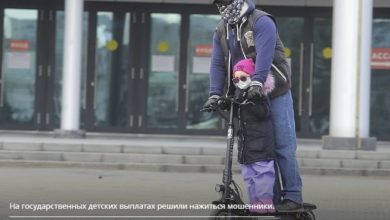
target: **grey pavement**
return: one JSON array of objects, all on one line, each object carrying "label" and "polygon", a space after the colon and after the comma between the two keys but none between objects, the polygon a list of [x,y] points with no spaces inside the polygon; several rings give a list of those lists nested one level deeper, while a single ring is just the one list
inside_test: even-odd
[{"label": "grey pavement", "polygon": [[[189,205],[202,204],[207,204],[219,197],[214,190],[214,185],[221,181],[221,173],[207,173],[147,172],[119,170],[73,169],[39,168],[0,168],[0,175],[2,179],[0,183],[0,219],[75,219],[75,217],[54,218],[54,216],[89,216],[89,219],[159,219],[146,216],[207,216],[210,210],[188,209]],[[389,177],[361,177],[323,176],[303,175],[304,191],[305,202],[315,203],[319,208],[315,211],[318,220],[388,220],[390,215],[390,202]],[[92,205],[97,204],[116,205],[127,204],[182,205],[187,205],[187,209],[164,209],[159,211],[142,209],[126,210],[105,209],[83,210],[65,210],[33,211],[32,209],[22,210],[22,205],[30,206],[42,204],[66,204],[71,205],[80,204]],[[239,174],[234,177],[244,191],[244,198],[246,202],[245,188]],[[10,209],[10,204],[19,205],[19,209]],[[18,218],[13,216],[36,216],[28,218]],[[108,218],[98,218],[98,216],[116,216]],[[118,216],[128,216],[127,218],[119,218]],[[178,217],[177,219],[192,219]],[[161,219],[174,219],[170,217]],[[42,216],[53,216],[44,218]]]}]

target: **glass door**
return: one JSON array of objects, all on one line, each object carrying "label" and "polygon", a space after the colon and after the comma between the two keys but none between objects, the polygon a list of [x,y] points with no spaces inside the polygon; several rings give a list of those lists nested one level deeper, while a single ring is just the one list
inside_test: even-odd
[{"label": "glass door", "polygon": [[[140,57],[140,70],[145,70],[144,81],[140,81],[138,86],[140,93],[137,104],[139,104],[136,116],[138,129],[143,132],[149,133],[202,134],[211,132],[215,134],[220,133],[222,125],[217,115],[202,113],[200,110],[208,96],[209,82],[209,72],[212,43],[212,37],[220,16],[209,14],[197,14],[201,7],[185,11],[186,7],[180,8],[183,13],[173,13],[170,6],[165,8],[150,8],[146,10],[145,18],[146,32],[140,32],[150,36],[140,41],[139,50],[149,52]],[[145,95],[145,104],[141,101]]]},{"label": "glass door", "polygon": [[299,9],[293,12],[291,10],[280,8],[270,8],[269,10],[276,18],[280,37],[285,46],[285,54],[291,65],[292,75],[292,87],[291,89],[293,98],[297,135],[301,138],[317,138],[328,133],[329,125],[330,85],[331,64],[332,52],[331,44],[332,34],[332,29],[331,8]]},{"label": "glass door", "polygon": [[105,3],[87,3],[86,10],[89,14],[88,49],[86,86],[86,93],[85,130],[90,131],[113,132],[141,132],[158,130],[160,132],[179,128],[179,95],[177,91],[179,87],[179,75],[181,46],[181,33],[182,15],[175,13],[158,13],[134,4],[124,3],[111,4]]},{"label": "glass door", "polygon": [[330,79],[331,73],[332,47],[332,19],[324,17],[320,18],[316,17],[313,22],[313,39],[310,45],[309,74],[309,83],[306,90],[308,94],[308,105],[309,127],[309,134],[316,136],[321,136],[329,133],[329,124],[330,102]]},{"label": "glass door", "polygon": [[93,93],[94,127],[114,127],[118,128],[127,126],[128,122],[128,97],[129,91],[128,64],[130,59],[129,55],[130,29],[130,18],[131,14],[128,12],[120,12],[98,11],[96,14],[96,25],[95,64],[94,78],[90,85],[93,89]]},{"label": "glass door", "polygon": [[220,15],[206,14],[196,14],[199,10],[194,9],[194,13],[155,13],[152,11],[146,20],[150,29],[150,39],[146,42],[149,46],[149,51],[146,68],[146,83],[140,85],[145,85],[148,89],[138,91],[145,91],[147,96],[144,111],[140,111],[142,117],[142,112],[146,112],[145,125],[140,124],[140,128],[147,132],[195,134],[219,134],[223,126],[220,119],[216,114],[205,113],[199,112],[208,97],[209,83],[209,73],[212,45],[212,39],[215,28],[220,18]]},{"label": "glass door", "polygon": [[284,44],[285,48],[285,54],[288,62],[290,63],[292,75],[291,77],[292,83],[292,87],[291,87],[293,99],[293,103],[295,115],[296,129],[299,133],[302,129],[301,122],[303,111],[303,101],[302,92],[303,88],[304,66],[304,26],[305,22],[303,17],[276,17],[278,27],[279,35]]},{"label": "glass door", "polygon": [[130,33],[132,17],[132,13],[128,11],[119,11],[112,7],[110,8],[97,4],[92,7],[86,6],[86,10],[89,14],[88,43],[87,67],[86,68],[87,73],[83,87],[85,87],[85,98],[82,105],[85,109],[85,129],[88,131],[96,131],[113,132],[128,131],[131,123],[129,119],[130,95],[132,95],[130,77],[130,66],[132,62],[130,55],[131,46]]},{"label": "glass door", "polygon": [[210,61],[211,63],[212,45],[212,40],[215,28],[220,20],[220,15],[214,15],[195,14],[190,15],[189,24],[189,32],[187,68],[186,97],[185,109],[186,115],[186,129],[207,130],[213,129],[214,130],[222,128],[220,118],[216,113],[208,113],[200,112],[200,110],[207,99],[209,95]]},{"label": "glass door", "polygon": [[[166,128],[174,129],[178,127],[179,97],[178,89],[179,85],[179,66],[181,61],[180,56],[181,22],[181,15],[172,13],[152,13],[150,16],[151,37],[150,38],[149,71],[147,75],[148,80],[146,115],[146,127],[151,128],[168,129]],[[141,122],[139,126],[143,126]]]},{"label": "glass door", "polygon": [[371,77],[371,94],[370,98],[371,103],[370,116],[370,136],[378,137],[379,139],[389,141],[390,137],[390,91],[389,87],[390,83],[390,21],[389,10],[385,9],[382,14],[376,15],[373,21],[372,50]]},{"label": "glass door", "polygon": [[42,116],[37,111],[37,105],[38,101],[36,97],[39,78],[37,61],[38,57],[38,33],[39,13],[39,9],[6,8],[1,11],[2,20],[1,69],[0,120],[1,127],[11,127],[31,129],[42,120]]},{"label": "glass door", "polygon": [[[8,0],[1,1],[6,8],[1,8],[0,14],[1,20],[1,54],[0,117],[0,128],[10,129],[52,130],[60,126],[61,105],[62,65],[64,42],[63,36],[64,22],[64,17],[63,6],[57,2],[46,0],[33,0],[35,1],[24,0],[16,1]],[[85,13],[84,26],[85,31],[88,18]],[[88,36],[85,32],[84,36]],[[86,50],[82,53],[86,54]]]}]

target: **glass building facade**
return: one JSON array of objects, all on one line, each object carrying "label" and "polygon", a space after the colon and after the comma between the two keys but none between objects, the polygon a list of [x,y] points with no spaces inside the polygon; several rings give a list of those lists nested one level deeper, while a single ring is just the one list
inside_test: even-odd
[{"label": "glass building facade", "polygon": [[[220,17],[216,13],[216,9],[205,4],[173,4],[118,2],[102,2],[86,1],[84,10],[83,27],[81,116],[80,123],[83,130],[97,132],[176,134],[221,134],[225,125],[215,114],[204,113],[199,111],[208,96],[209,70],[213,34]],[[61,112],[62,80],[64,40],[64,1],[42,0],[11,1],[5,0],[0,5],[1,56],[0,113],[0,130],[34,130],[51,131],[60,127]],[[292,88],[298,137],[303,138],[318,138],[329,133],[330,85],[332,54],[332,7],[297,7],[293,10],[286,6],[276,6],[268,5],[260,8],[273,14],[277,21],[280,36],[286,47],[285,53],[292,67]],[[384,57],[384,61],[372,65],[371,80],[370,135],[382,140],[390,140],[390,35],[390,5],[389,8],[374,8],[372,40],[373,58],[378,50]]]}]

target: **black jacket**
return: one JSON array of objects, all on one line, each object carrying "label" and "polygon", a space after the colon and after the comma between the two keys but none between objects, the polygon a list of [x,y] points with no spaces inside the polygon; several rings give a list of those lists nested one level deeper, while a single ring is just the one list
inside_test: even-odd
[{"label": "black jacket", "polygon": [[[248,164],[264,160],[270,160],[275,159],[275,146],[273,124],[272,126],[271,118],[270,103],[268,98],[264,98],[258,101],[257,101],[252,104],[240,105],[237,109],[236,115],[238,119],[238,162],[241,164]],[[241,99],[243,91],[236,89],[236,98]]]}]

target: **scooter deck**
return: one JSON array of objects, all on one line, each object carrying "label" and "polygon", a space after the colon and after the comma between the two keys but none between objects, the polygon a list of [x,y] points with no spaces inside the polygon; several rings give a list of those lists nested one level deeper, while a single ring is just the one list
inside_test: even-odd
[{"label": "scooter deck", "polygon": [[294,211],[295,212],[277,212],[272,214],[274,215],[263,215],[259,214],[258,216],[254,215],[255,216],[249,216],[246,218],[244,219],[259,220],[264,220],[268,219],[277,220],[296,220],[296,218],[294,215],[294,214],[298,214],[304,212],[309,212],[317,208],[316,205],[308,203],[304,203],[302,209]]},{"label": "scooter deck", "polygon": [[[295,216],[286,214],[287,215],[282,215],[266,216],[249,216],[241,219],[254,220],[296,220],[297,218]],[[237,218],[240,219],[242,218]]]},{"label": "scooter deck", "polygon": [[282,217],[278,216],[252,216],[254,217],[250,216],[249,217],[251,218],[247,218],[245,219],[256,220],[285,220]]}]

